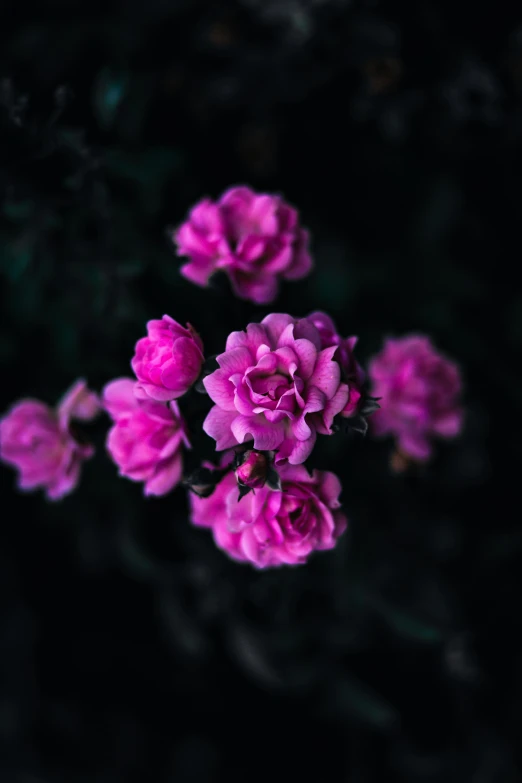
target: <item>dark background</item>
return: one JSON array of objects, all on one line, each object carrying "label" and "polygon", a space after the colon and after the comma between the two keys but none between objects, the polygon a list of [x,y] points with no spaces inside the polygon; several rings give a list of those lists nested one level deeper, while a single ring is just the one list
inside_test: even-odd
[{"label": "dark background", "polygon": [[[422,330],[463,367],[467,416],[463,438],[440,446],[428,469],[394,477],[389,470],[390,443],[339,437],[321,440],[312,461],[339,474],[350,526],[336,550],[315,556],[306,566],[262,572],[230,562],[213,544],[210,533],[190,527],[184,491],[159,499],[143,499],[140,486],[119,479],[103,448],[105,417],[90,429],[99,449],[75,494],[58,504],[15,493],[13,471],[1,469],[0,622],[0,783],[171,783],[260,780],[513,783],[522,779],[518,757],[522,724],[520,458],[522,294],[519,288],[522,154],[522,14],[498,2],[351,3],[345,0],[145,0],[48,0],[39,4],[3,2],[0,30],[0,149],[1,411],[22,395],[53,402],[81,375],[97,390],[114,377],[129,374],[129,360],[148,319],[168,314],[199,329],[209,354],[221,351],[226,335],[273,310],[301,315],[323,308],[335,318],[342,334],[359,334],[359,357],[363,364],[387,336]],[[181,222],[194,201],[243,182],[260,191],[280,192],[299,209],[312,234],[316,268],[309,279],[285,286],[274,307],[262,309],[232,299],[225,284],[202,291],[182,279],[164,230]],[[196,431],[204,413],[204,398],[184,405]],[[195,444],[212,453],[212,441],[200,435]]]}]

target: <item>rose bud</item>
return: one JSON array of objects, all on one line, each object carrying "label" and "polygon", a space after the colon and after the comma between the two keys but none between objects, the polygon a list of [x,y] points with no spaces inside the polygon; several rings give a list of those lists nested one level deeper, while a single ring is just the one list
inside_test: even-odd
[{"label": "rose bud", "polygon": [[273,468],[273,452],[266,452],[250,449],[236,454],[235,463],[235,474],[240,490],[239,495],[239,499],[249,492],[253,490],[262,488],[266,483],[270,489],[280,489],[280,480],[278,474]]}]

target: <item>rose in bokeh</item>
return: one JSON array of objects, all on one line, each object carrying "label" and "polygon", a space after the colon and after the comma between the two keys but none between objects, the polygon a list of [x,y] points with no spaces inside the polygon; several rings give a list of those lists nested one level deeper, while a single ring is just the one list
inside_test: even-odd
[{"label": "rose in bokeh", "polygon": [[421,461],[429,459],[432,452],[431,438],[436,437],[450,438],[459,434],[462,428],[463,414],[460,402],[462,384],[459,370],[456,364],[440,354],[432,344],[429,338],[421,335],[413,335],[400,338],[386,340],[382,351],[372,359],[369,365],[369,375],[372,385],[372,394],[380,398],[380,408],[371,418],[372,430],[377,435],[394,435],[399,449],[405,455]]},{"label": "rose in bokeh", "polygon": [[342,489],[339,480],[333,473],[315,470],[311,476],[304,466],[284,465],[279,472],[283,489],[272,491],[266,486],[238,500],[237,486],[234,474],[230,473],[223,478],[209,498],[203,498],[191,494],[191,519],[194,525],[211,528],[216,544],[234,560],[249,562],[260,569],[288,564],[293,565],[305,563],[312,551],[332,549],[347,526],[347,519],[340,510],[339,495]]},{"label": "rose in bokeh", "polygon": [[168,401],[176,399],[185,394],[198,378],[204,360],[202,340],[189,324],[184,328],[167,314],[161,320],[152,320],[147,323],[148,335],[137,342],[131,365],[138,380],[135,387],[135,393],[138,398],[151,398],[157,401]]},{"label": "rose in bokeh", "polygon": [[287,314],[270,314],[259,324],[249,324],[246,331],[233,332],[228,337],[225,352],[217,357],[219,368],[204,379],[203,383],[212,400],[216,403],[209,413],[203,425],[205,432],[216,440],[216,450],[223,450],[252,439],[255,450],[276,450],[275,462],[297,464],[304,462],[313,449],[317,433],[332,434],[332,420],[345,406],[348,401],[349,392],[347,384],[342,382],[340,364],[334,360],[337,345],[322,349],[320,336],[315,326],[306,319],[298,320]]},{"label": "rose in bokeh", "polygon": [[134,394],[134,380],[126,378],[119,378],[110,383],[103,389],[103,406],[115,422],[107,437],[107,450],[119,469],[119,474],[134,481],[144,482],[144,495],[165,495],[181,481],[183,466],[182,448],[190,446],[186,432],[185,425],[176,402],[172,401],[167,404],[148,399],[138,400]]},{"label": "rose in bokeh", "polygon": [[30,399],[18,401],[0,422],[0,459],[18,470],[18,487],[24,492],[43,488],[49,500],[57,500],[72,492],[78,484],[82,462],[93,455],[94,449],[90,444],[80,443],[73,433],[74,429],[71,420],[90,421],[99,413],[100,405],[97,396],[87,388],[85,381],[79,380],[67,392],[54,410],[42,402]]},{"label": "rose in bokeh", "polygon": [[187,256],[190,260],[180,269],[183,275],[196,284],[206,286],[212,274],[221,269],[229,275],[234,292],[239,297],[261,305],[273,301],[278,291],[279,279],[296,280],[307,275],[313,266],[308,247],[308,232],[299,226],[298,213],[278,196],[256,193],[244,186],[227,190],[216,203],[208,199],[202,200],[191,210],[188,220],[175,232],[175,240],[178,246],[178,255]]}]

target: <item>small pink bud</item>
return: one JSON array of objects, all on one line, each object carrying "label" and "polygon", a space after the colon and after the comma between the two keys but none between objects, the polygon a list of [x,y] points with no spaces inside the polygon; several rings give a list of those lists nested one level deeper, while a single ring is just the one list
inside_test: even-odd
[{"label": "small pink bud", "polygon": [[262,452],[254,450],[247,450],[241,457],[242,460],[236,470],[236,477],[239,484],[250,489],[257,489],[263,487],[267,479],[269,465],[266,455]]}]

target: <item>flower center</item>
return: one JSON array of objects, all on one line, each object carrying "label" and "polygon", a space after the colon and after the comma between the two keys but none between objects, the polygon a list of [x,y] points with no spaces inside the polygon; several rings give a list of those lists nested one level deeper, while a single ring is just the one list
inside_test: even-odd
[{"label": "flower center", "polygon": [[292,380],[289,376],[281,373],[264,376],[259,376],[252,379],[252,390],[256,393],[269,398],[274,401],[279,399],[290,387]]}]

